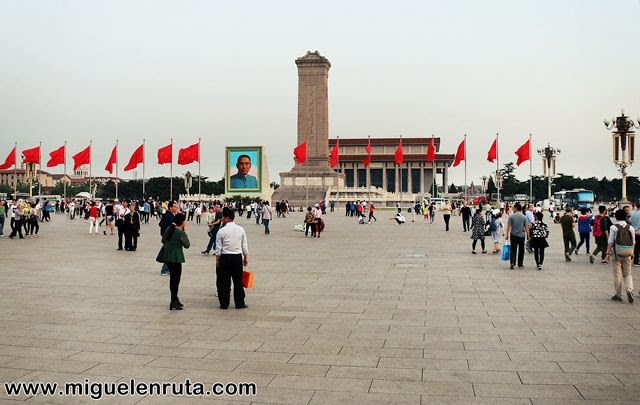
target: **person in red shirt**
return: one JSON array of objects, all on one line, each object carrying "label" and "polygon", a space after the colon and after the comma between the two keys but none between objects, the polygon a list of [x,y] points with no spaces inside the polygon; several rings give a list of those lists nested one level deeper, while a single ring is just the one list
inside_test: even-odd
[{"label": "person in red shirt", "polygon": [[372,202],[370,201],[368,205],[369,214],[368,219],[369,223],[372,219],[375,220],[377,223],[377,219],[374,215],[375,208]]},{"label": "person in red shirt", "polygon": [[95,228],[95,234],[98,234],[98,212],[99,212],[95,202],[91,202],[89,210],[89,222],[90,226],[89,230],[89,234],[91,234],[93,229]]}]

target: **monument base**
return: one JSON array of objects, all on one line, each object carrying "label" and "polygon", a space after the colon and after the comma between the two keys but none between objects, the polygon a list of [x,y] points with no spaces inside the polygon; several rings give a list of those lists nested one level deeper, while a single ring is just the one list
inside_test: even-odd
[{"label": "monument base", "polygon": [[297,210],[301,207],[305,209],[307,205],[311,205],[327,199],[327,191],[331,188],[337,188],[344,187],[344,175],[336,172],[328,168],[301,167],[297,167],[288,172],[280,173],[281,182],[279,187],[273,194],[272,198],[274,202],[285,200],[289,202],[289,205]]}]

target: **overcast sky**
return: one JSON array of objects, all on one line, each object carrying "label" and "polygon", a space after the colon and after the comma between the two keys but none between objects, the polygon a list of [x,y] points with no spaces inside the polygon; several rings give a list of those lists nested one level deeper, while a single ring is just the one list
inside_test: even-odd
[{"label": "overcast sky", "polygon": [[[484,159],[496,132],[501,132],[500,162],[514,160],[514,151],[533,132],[534,149],[550,143],[562,150],[558,171],[583,176],[617,176],[611,160],[611,140],[601,121],[614,116],[623,108],[633,119],[640,115],[640,4],[638,0],[488,1],[418,1],[412,2],[360,1],[269,1],[221,2],[207,1],[0,1],[0,161],[17,140],[19,151],[43,141],[45,163],[49,152],[68,140],[69,157],[94,140],[94,175],[106,175],[103,169],[116,139],[120,140],[121,169],[142,139],[147,138],[147,176],[167,175],[169,168],[155,165],[156,150],[174,138],[176,149],[202,139],[202,174],[218,179],[224,174],[224,146],[264,145],[272,180],[279,181],[278,172],[290,170],[296,138],[297,74],[294,60],[309,50],[318,50],[333,63],[329,73],[330,137],[441,136],[443,152],[453,153],[465,132],[468,136],[468,179],[476,181],[494,167]],[[457,184],[463,183],[463,166],[451,170],[450,179]],[[197,170],[197,164],[174,168],[174,174]],[[518,170],[519,178],[527,177],[527,164]],[[540,159],[535,157],[534,174],[541,171]],[[629,172],[639,175],[640,162]]]}]

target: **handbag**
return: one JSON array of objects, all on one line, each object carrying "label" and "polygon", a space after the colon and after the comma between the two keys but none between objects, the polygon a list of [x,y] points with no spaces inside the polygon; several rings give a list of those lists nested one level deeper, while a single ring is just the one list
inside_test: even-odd
[{"label": "handbag", "polygon": [[242,284],[244,288],[252,288],[253,286],[253,273],[248,271],[243,271],[242,278]]},{"label": "handbag", "polygon": [[165,263],[166,259],[165,249],[164,244],[159,251],[156,258],[156,261],[160,263]]},{"label": "handbag", "polygon": [[510,260],[510,256],[511,246],[509,241],[506,241],[504,245],[502,246],[501,259],[501,260],[506,261]]}]

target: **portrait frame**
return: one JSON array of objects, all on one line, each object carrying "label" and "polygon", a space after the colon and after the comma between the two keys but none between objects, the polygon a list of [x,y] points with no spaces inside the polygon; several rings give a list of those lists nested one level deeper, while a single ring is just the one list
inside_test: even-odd
[{"label": "portrait frame", "polygon": [[[225,185],[226,193],[237,193],[241,194],[246,192],[257,193],[262,193],[262,179],[263,151],[262,146],[227,146],[225,149],[225,162],[226,166],[225,181]],[[256,177],[256,187],[232,187],[232,178],[239,172],[236,166],[238,155],[249,155],[251,162],[251,168],[248,175]]]}]

